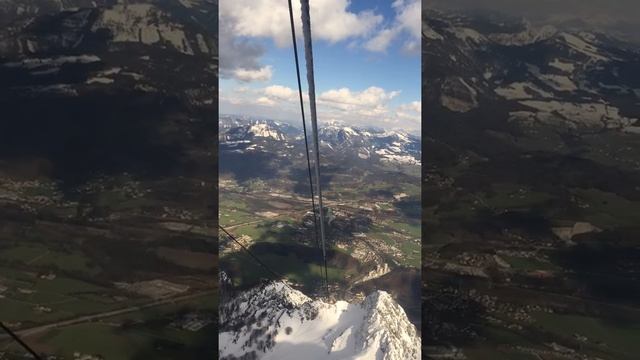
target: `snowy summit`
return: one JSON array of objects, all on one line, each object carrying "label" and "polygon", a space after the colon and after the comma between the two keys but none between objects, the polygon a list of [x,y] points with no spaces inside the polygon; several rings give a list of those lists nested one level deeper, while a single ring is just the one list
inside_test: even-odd
[{"label": "snowy summit", "polygon": [[235,297],[220,307],[219,357],[227,360],[236,359],[295,360],[299,359],[312,360],[341,359],[364,360],[418,360],[421,356],[420,339],[413,324],[408,319],[404,311],[387,292],[379,291],[370,294],[361,303],[353,304],[341,300],[333,304],[318,300],[314,300],[280,282],[274,282],[250,290]]}]

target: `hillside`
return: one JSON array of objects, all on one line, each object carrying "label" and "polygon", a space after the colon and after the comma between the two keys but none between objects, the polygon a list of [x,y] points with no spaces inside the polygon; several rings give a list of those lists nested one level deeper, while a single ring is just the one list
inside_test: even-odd
[{"label": "hillside", "polygon": [[580,29],[533,24],[493,13],[443,12],[426,8],[423,14],[423,137],[425,156],[423,179],[423,216],[426,224],[423,259],[425,338],[432,339],[424,352],[434,358],[445,355],[472,358],[527,358],[531,357],[585,359],[605,358],[632,359],[639,349],[631,339],[639,333],[631,319],[639,319],[637,269],[640,264],[638,219],[640,167],[640,122],[640,49],[608,34]]}]

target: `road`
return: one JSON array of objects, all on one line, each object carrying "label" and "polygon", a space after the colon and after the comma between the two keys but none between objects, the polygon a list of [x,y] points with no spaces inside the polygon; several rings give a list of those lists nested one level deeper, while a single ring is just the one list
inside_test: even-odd
[{"label": "road", "polygon": [[[79,324],[124,314],[148,308],[167,304],[171,303],[180,302],[209,295],[216,293],[215,289],[182,296],[160,299],[141,305],[95,314],[82,316],[72,319],[65,320],[21,330],[15,331],[16,334],[23,338],[57,328]],[[8,338],[7,334],[0,335],[0,339]]]}]

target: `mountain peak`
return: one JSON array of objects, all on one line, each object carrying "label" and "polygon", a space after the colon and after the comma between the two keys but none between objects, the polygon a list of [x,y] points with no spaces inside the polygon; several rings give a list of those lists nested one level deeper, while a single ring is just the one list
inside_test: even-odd
[{"label": "mountain peak", "polygon": [[329,303],[319,299],[313,299],[281,282],[272,282],[247,291],[221,306],[220,359],[232,359],[244,356],[266,359],[368,359],[373,358],[387,360],[420,359],[420,341],[415,328],[409,321],[403,309],[386,291],[376,291],[370,294],[360,303],[353,304],[343,301]]},{"label": "mountain peak", "polygon": [[273,127],[266,123],[258,123],[253,125],[249,126],[248,132],[253,134],[253,136],[257,137],[272,138],[276,140],[285,140],[285,135],[277,129]]},{"label": "mountain peak", "polygon": [[[420,164],[420,138],[400,130],[386,130],[369,127],[365,128],[343,125],[337,121],[330,121],[325,123],[318,129],[320,144],[325,152],[340,156],[358,158],[358,161],[369,160],[398,164],[411,165]],[[269,120],[248,119],[241,116],[230,115],[221,117],[220,128],[221,145],[231,151],[241,153],[268,149],[279,152],[283,156],[288,156],[287,151],[299,153],[303,140],[302,131],[290,125]]]}]

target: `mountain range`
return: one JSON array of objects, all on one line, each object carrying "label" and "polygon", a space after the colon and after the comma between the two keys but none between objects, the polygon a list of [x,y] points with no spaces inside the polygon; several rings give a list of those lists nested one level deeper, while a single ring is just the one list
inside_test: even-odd
[{"label": "mountain range", "polygon": [[424,95],[429,106],[446,109],[462,118],[473,110],[483,107],[492,108],[495,118],[506,117],[517,126],[525,128],[552,126],[563,132],[591,133],[607,129],[616,129],[627,132],[640,132],[640,79],[637,75],[640,70],[640,53],[638,49],[606,34],[595,32],[563,30],[550,25],[537,27],[524,20],[508,19],[459,13],[427,10],[422,32],[429,44],[425,51],[425,78],[428,88]]},{"label": "mountain range", "polygon": [[[402,131],[395,131],[372,128],[362,128],[349,126],[335,122],[321,125],[318,131],[321,148],[321,153],[325,153],[366,160],[386,162],[396,164],[419,165],[421,157],[421,142],[419,137]],[[221,151],[227,150],[242,153],[248,151],[274,151],[286,152],[286,149],[295,149],[296,153],[304,143],[304,136],[302,130],[286,123],[270,120],[254,119],[231,115],[227,115],[220,118],[220,132],[219,137]],[[310,125],[307,131],[309,146],[313,149]]]}]

